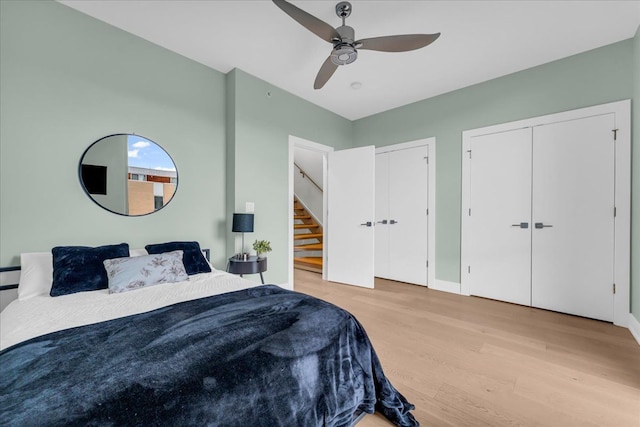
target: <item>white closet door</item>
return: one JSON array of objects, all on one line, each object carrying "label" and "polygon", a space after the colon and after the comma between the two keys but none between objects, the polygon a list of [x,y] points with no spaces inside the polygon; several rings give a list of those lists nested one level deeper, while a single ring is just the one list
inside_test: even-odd
[{"label": "white closet door", "polygon": [[395,280],[426,286],[427,282],[428,218],[427,216],[428,198],[428,146],[422,146],[389,152],[389,224],[385,227],[389,228],[389,276]]},{"label": "white closet door", "polygon": [[532,229],[532,306],[609,321],[613,320],[614,236],[614,143],[611,129],[615,129],[614,114],[610,114],[536,127],[533,131],[533,202],[532,221],[546,227]]},{"label": "white closet door", "polygon": [[389,237],[390,229],[388,225],[389,213],[389,153],[380,153],[376,155],[376,161],[375,172],[376,176],[375,187],[375,217],[376,221],[375,232],[375,276],[389,279]]},{"label": "white closet door", "polygon": [[531,127],[501,133],[472,137],[471,144],[470,230],[470,292],[474,295],[526,305],[530,305],[531,231],[530,219],[531,215]]},{"label": "white closet door", "polygon": [[326,237],[328,258],[327,280],[370,288],[374,288],[374,229],[373,225],[375,212],[374,200],[375,194],[375,148],[371,146],[331,152],[328,157],[328,232]]}]

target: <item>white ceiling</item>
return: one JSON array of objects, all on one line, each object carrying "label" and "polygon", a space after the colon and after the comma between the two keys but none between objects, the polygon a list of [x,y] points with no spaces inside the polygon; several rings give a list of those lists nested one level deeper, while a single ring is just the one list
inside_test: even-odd
[{"label": "white ceiling", "polygon": [[[386,35],[442,32],[441,37],[431,45],[415,51],[399,53],[360,51],[357,62],[339,68],[322,90],[313,90],[313,83],[318,70],[331,51],[332,46],[304,28],[268,0],[128,0],[58,0],[66,5],[224,73],[237,68],[349,119],[353,120],[626,39],[633,37],[640,22],[640,1],[519,0],[485,1],[372,1],[352,0],[353,12],[346,22],[355,29],[357,39]],[[335,27],[342,24],[335,13],[335,1],[309,1],[297,0],[292,3]],[[351,82],[362,82],[361,90],[351,89]]]}]

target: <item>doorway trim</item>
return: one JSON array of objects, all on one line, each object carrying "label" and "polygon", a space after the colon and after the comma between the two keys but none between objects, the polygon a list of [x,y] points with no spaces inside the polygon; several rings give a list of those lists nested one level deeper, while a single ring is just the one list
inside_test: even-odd
[{"label": "doorway trim", "polygon": [[[294,175],[295,171],[294,162],[294,153],[296,147],[314,151],[322,154],[323,158],[323,164],[322,168],[323,174],[323,210],[322,214],[323,230],[325,237],[329,234],[327,218],[327,175],[328,153],[333,152],[335,148],[297,137],[293,135],[289,135],[288,141],[289,147],[289,158],[288,162],[289,166],[288,176],[289,186],[288,209],[289,214],[288,239],[288,266],[289,276],[288,281],[294,288],[294,253],[293,249],[294,235],[293,229],[294,225],[293,214],[294,182]],[[326,281],[327,265],[327,246],[323,244],[323,256],[322,279]]]},{"label": "doorway trim", "polygon": [[470,130],[463,132],[462,157],[461,247],[461,295],[470,295],[470,283],[468,269],[470,258],[468,241],[470,234],[469,218],[471,177],[469,156],[472,137],[508,131],[526,127],[532,127],[611,113],[615,113],[616,140],[611,142],[615,145],[615,206],[616,212],[614,237],[615,241],[614,252],[614,280],[615,286],[613,323],[619,326],[628,327],[630,314],[630,235],[631,213],[631,116],[630,99],[557,113],[496,125]]}]

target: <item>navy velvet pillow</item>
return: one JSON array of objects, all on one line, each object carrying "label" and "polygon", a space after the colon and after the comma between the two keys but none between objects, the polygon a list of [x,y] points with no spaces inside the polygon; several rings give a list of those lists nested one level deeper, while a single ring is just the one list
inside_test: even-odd
[{"label": "navy velvet pillow", "polygon": [[145,248],[149,254],[159,254],[179,250],[183,250],[183,261],[187,274],[190,275],[201,273],[207,273],[212,271],[210,266],[203,254],[198,242],[194,241],[192,242],[170,242],[158,244],[152,244],[145,246]]},{"label": "navy velvet pillow", "polygon": [[108,288],[108,277],[103,264],[103,260],[129,256],[129,246],[126,242],[116,245],[109,245],[97,247],[71,246],[54,247],[52,251],[53,263],[53,281],[50,293],[52,297],[70,294],[78,292],[90,291]]}]

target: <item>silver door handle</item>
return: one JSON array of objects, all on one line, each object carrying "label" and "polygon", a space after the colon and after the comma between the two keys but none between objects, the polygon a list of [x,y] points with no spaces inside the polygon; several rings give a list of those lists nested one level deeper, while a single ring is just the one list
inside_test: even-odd
[{"label": "silver door handle", "polygon": [[374,224],[370,221],[368,221],[365,223],[360,224],[360,225],[370,227]]},{"label": "silver door handle", "polygon": [[529,225],[528,222],[522,222],[518,224],[512,224],[512,227],[518,227],[524,229],[528,229]]},{"label": "silver door handle", "polygon": [[384,220],[375,222],[378,224],[387,224],[388,222],[386,219]]},{"label": "silver door handle", "polygon": [[397,221],[392,219],[388,222],[391,224],[396,224],[399,222]]},{"label": "silver door handle", "polygon": [[540,222],[541,223],[535,223],[535,227],[536,229],[540,229],[544,228],[553,227],[553,225],[546,225]]}]

